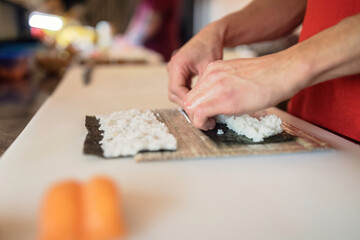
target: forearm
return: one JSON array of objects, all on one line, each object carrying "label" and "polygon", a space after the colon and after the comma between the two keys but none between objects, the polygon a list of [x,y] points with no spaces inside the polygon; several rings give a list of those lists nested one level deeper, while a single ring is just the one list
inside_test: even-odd
[{"label": "forearm", "polygon": [[155,35],[159,30],[161,26],[162,22],[162,18],[160,13],[149,8],[145,11],[143,13],[139,18],[132,21],[130,26],[125,35],[129,40],[135,44],[142,44],[149,39]]},{"label": "forearm", "polygon": [[299,25],[302,21],[304,16],[306,5],[306,0],[255,0],[242,10],[229,15],[219,20],[213,24],[215,28],[217,28],[219,33],[222,37],[222,42],[224,47],[230,47],[242,44],[246,44],[256,42],[270,40],[278,38],[287,34]]},{"label": "forearm", "polygon": [[144,22],[144,26],[142,36],[142,41],[144,42],[152,37],[159,32],[163,19],[162,21],[161,13],[160,13],[156,11],[149,11],[149,12]]},{"label": "forearm", "polygon": [[294,63],[301,67],[305,71],[299,74],[304,74],[303,81],[296,84],[301,88],[309,86],[328,80],[344,76],[360,73],[360,50],[359,46],[360,40],[360,14],[345,19],[336,25],[328,29],[323,31],[309,39],[287,50],[288,54],[294,58]]}]

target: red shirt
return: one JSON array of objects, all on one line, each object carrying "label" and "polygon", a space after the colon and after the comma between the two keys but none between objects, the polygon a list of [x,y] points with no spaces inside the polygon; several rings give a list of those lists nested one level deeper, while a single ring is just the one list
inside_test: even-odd
[{"label": "red shirt", "polygon": [[160,13],[162,22],[159,31],[153,36],[144,43],[144,46],[155,51],[159,53],[164,57],[165,61],[171,60],[170,59],[173,51],[179,47],[179,31],[180,25],[179,21],[180,7],[180,0],[142,0],[138,8],[139,12],[143,8],[151,8],[155,12]]},{"label": "red shirt", "polygon": [[[345,77],[324,82],[302,90],[291,99],[288,106],[288,111],[292,114],[297,116],[305,120],[360,142],[360,75],[352,75],[354,76]],[[360,13],[360,0],[308,0],[307,8],[300,40],[303,41],[320,32],[336,24],[344,18]]]}]

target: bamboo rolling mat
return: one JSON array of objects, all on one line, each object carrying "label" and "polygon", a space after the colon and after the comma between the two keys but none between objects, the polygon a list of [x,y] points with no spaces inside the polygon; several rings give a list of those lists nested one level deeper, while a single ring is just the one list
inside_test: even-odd
[{"label": "bamboo rolling mat", "polygon": [[292,139],[284,142],[252,144],[233,144],[229,145],[221,144],[217,144],[200,130],[194,127],[188,120],[186,116],[180,109],[168,109],[166,110],[153,110],[159,119],[166,124],[170,132],[174,135],[178,142],[178,150],[171,152],[167,151],[161,152],[143,152],[139,153],[134,157],[137,162],[157,161],[164,160],[186,159],[203,158],[216,157],[233,156],[256,155],[288,153],[305,152],[323,149],[328,149],[331,147],[326,143],[321,141],[285,122],[284,121],[282,127],[286,133],[293,136]]},{"label": "bamboo rolling mat", "polygon": [[[170,132],[177,140],[177,151],[162,151],[152,152],[146,151],[137,153],[134,158],[137,162],[160,161],[180,159],[210,158],[230,156],[258,155],[288,153],[305,152],[328,149],[331,147],[326,143],[321,141],[304,132],[285,122],[282,123],[283,133],[266,139],[260,143],[255,143],[245,137],[238,135],[224,125],[218,124],[214,130],[206,132],[201,131],[193,126],[185,113],[180,109],[167,109],[163,110],[152,110],[160,121],[166,124]],[[87,116],[85,125],[88,130],[88,134],[84,143],[84,153],[103,156],[103,152],[99,143],[102,138],[102,133],[99,129],[100,126],[98,120],[94,117]],[[216,130],[220,128],[224,131],[224,135],[218,135]]]}]

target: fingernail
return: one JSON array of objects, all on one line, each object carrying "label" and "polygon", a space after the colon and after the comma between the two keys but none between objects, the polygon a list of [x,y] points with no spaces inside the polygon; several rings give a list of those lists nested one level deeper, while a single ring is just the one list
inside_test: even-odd
[{"label": "fingernail", "polygon": [[214,129],[216,124],[216,122],[212,120],[211,122],[210,120],[210,129]]},{"label": "fingernail", "polygon": [[184,108],[188,109],[186,110],[191,110],[193,107],[193,105],[192,105],[187,101],[186,100],[182,103],[184,104]]},{"label": "fingernail", "polygon": [[208,120],[206,124],[207,130],[209,130],[214,129],[216,124],[214,120],[213,119],[209,119],[211,120]]}]

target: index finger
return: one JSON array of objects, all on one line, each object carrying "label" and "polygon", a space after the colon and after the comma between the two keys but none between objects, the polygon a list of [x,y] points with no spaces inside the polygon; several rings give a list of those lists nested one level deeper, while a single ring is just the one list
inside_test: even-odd
[{"label": "index finger", "polygon": [[172,102],[174,102],[183,107],[183,100],[185,96],[189,93],[191,85],[191,78],[193,74],[185,65],[175,64],[171,62],[167,66],[169,78],[168,88],[168,92],[169,98]]}]

